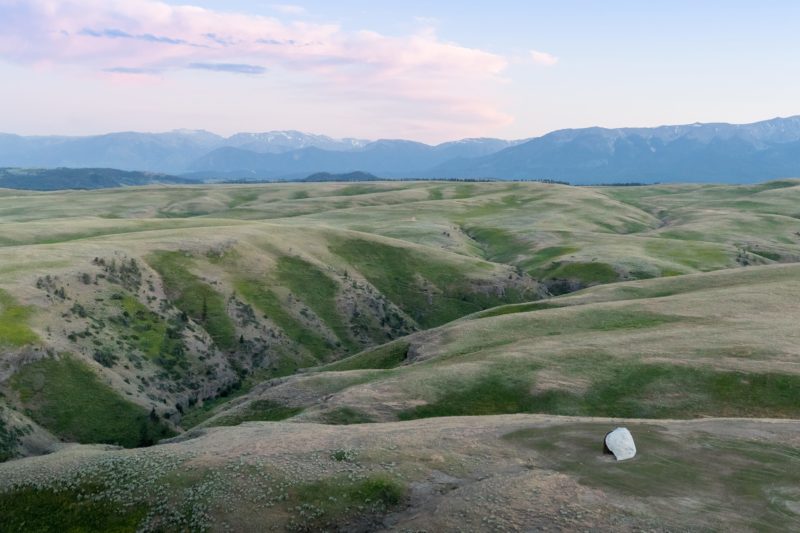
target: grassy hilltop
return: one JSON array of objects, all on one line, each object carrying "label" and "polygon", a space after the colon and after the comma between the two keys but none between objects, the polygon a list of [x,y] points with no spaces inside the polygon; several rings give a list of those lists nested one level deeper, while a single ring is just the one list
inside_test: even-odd
[{"label": "grassy hilltop", "polygon": [[[384,182],[155,187],[51,193],[0,191],[0,460],[54,453],[0,464],[0,497],[13,531],[29,524],[46,531],[51,508],[68,526],[112,530],[249,527],[268,521],[278,529],[362,528],[449,529],[463,520],[473,529],[541,527],[576,529],[596,524],[620,530],[726,526],[744,530],[786,527],[800,520],[795,434],[800,413],[800,371],[796,329],[800,288],[800,181],[786,180],[753,186],[681,185],[587,188],[531,183]],[[642,439],[642,457],[622,467],[603,462],[592,447],[622,417]],[[172,442],[135,450],[109,450],[108,444],[137,449],[174,435]],[[165,498],[178,506],[173,515],[154,503]]]}]

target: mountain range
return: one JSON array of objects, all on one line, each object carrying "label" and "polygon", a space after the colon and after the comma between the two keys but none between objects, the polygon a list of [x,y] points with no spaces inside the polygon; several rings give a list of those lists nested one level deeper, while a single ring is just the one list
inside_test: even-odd
[{"label": "mountain range", "polygon": [[262,133],[239,133],[226,138],[206,131],[180,130],[164,133],[142,133],[130,132],[82,137],[0,135],[0,167],[99,167],[177,174],[196,179],[300,179],[317,172],[342,173],[364,171],[386,178],[444,178],[549,179],[579,184],[622,182],[669,182],[684,181],[740,183],[800,175],[800,115],[746,124],[706,123],[648,128],[590,128],[559,130],[533,139],[511,141],[491,138],[466,139],[433,146],[408,140],[385,140],[339,139],[293,131],[277,131]]},{"label": "mountain range", "polygon": [[369,142],[356,139],[333,139],[327,136],[307,134],[295,131],[256,133],[239,133],[226,138],[203,130],[176,130],[164,133],[123,132],[81,137],[51,136],[22,136],[0,133],[0,167],[87,167],[175,173],[184,173],[193,168],[193,163],[214,151],[223,148],[239,149],[248,153],[280,153],[312,147],[330,151],[350,150],[364,146]]},{"label": "mountain range", "polygon": [[650,128],[622,128],[618,129],[594,128],[560,130],[484,157],[451,161],[429,171],[439,177],[501,177],[505,179],[556,179],[578,184],[618,182],[683,182],[687,181],[741,183],[777,178],[800,176],[800,115],[743,125],[719,123],[681,125]]}]

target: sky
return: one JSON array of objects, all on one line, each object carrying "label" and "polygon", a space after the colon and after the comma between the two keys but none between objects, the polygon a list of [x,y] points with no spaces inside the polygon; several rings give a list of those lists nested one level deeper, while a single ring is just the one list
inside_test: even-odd
[{"label": "sky", "polygon": [[561,128],[643,126],[713,121],[743,123],[800,113],[800,31],[800,2],[789,0],[661,0],[457,1],[300,0],[296,3],[234,0],[0,0],[0,131],[28,135],[82,135],[121,131],[166,131],[174,129],[204,129],[220,134],[292,129],[338,137],[411,139],[431,143],[469,137],[529,138]]}]

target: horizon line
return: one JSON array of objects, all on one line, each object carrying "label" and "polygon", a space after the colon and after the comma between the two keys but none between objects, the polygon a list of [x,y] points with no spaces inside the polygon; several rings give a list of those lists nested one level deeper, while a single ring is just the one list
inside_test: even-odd
[{"label": "horizon line", "polygon": [[783,116],[775,116],[750,122],[729,122],[721,121],[681,123],[677,124],[661,124],[653,126],[600,126],[568,127],[552,130],[542,134],[513,139],[486,136],[478,137],[466,137],[453,139],[434,144],[402,137],[385,137],[370,139],[351,136],[336,137],[327,134],[291,129],[285,129],[254,131],[238,131],[229,135],[220,134],[206,129],[181,128],[159,131],[121,130],[87,134],[22,134],[0,131],[0,136],[12,136],[24,138],[54,138],[75,139],[127,134],[154,135],[162,135],[182,133],[208,134],[224,140],[228,140],[238,135],[258,135],[284,133],[297,133],[308,136],[323,137],[336,141],[358,141],[370,144],[385,141],[396,141],[411,142],[434,147],[450,143],[472,140],[496,140],[521,143],[560,132],[593,129],[610,130],[652,130],[662,128],[718,125],[735,126],[750,126],[780,120],[800,119],[800,113]]}]

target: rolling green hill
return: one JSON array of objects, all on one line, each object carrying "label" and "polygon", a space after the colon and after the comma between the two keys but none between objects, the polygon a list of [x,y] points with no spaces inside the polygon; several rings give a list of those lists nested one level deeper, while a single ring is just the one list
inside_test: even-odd
[{"label": "rolling green hill", "polygon": [[[526,521],[524,507],[499,510],[528,472],[524,487],[553,497],[546,518],[572,516],[572,525],[681,528],[686,523],[670,518],[668,500],[684,486],[678,484],[650,501],[644,516],[629,497],[645,479],[643,470],[628,482],[597,463],[585,472],[549,447],[531,427],[554,432],[560,445],[578,453],[614,419],[638,419],[646,446],[662,451],[656,463],[640,463],[658,473],[684,449],[718,449],[729,468],[778,470],[797,461],[784,432],[764,419],[800,419],[796,304],[800,295],[800,180],[745,187],[703,185],[588,188],[536,183],[383,182],[156,187],[51,193],[0,191],[0,458],[57,453],[0,465],[0,498],[15,502],[13,520],[41,520],[24,509],[58,507],[80,527],[94,520],[99,529],[169,528],[170,519],[152,503],[166,494],[196,510],[181,516],[199,527],[222,523],[247,528],[275,512],[281,526],[296,530],[379,524],[421,528],[408,506],[435,524],[435,511],[418,505],[429,494],[453,511],[441,514],[444,528],[471,490],[502,494],[477,506],[509,527]],[[778,486],[750,492],[733,488],[715,517],[727,524],[753,529],[785,525],[797,517],[791,475]],[[547,476],[566,475],[572,496],[600,490],[590,513],[560,515]],[[110,472],[148,487],[120,512],[119,487]],[[127,453],[88,446],[64,447],[63,442],[142,447],[176,434],[174,442]],[[745,430],[733,435],[725,426],[674,421],[734,416]],[[468,435],[473,427],[481,436],[431,456],[435,441]],[[248,513],[222,496],[237,493],[248,502],[269,502],[268,508]],[[753,447],[759,431],[777,435],[762,456]],[[309,443],[296,457],[279,441],[284,435]],[[209,459],[216,442],[233,442],[221,464]],[[715,477],[692,494],[707,499],[722,479]],[[503,472],[492,489],[481,484],[495,467]],[[779,502],[780,510],[754,511],[765,498]],[[346,487],[344,500],[330,501],[334,485]],[[675,473],[699,472],[694,458]],[[49,472],[44,486],[33,483],[38,469]],[[389,442],[409,430],[400,451]],[[177,467],[202,456],[196,470]],[[276,447],[267,454],[254,438]],[[55,492],[64,482],[78,492]],[[116,512],[121,522],[102,522]],[[84,504],[87,494],[105,495]]]},{"label": "rolling green hill", "polygon": [[237,396],[265,378],[290,374],[299,368],[327,364],[354,353],[503,304],[533,301],[599,284],[676,275],[794,261],[800,254],[800,219],[795,218],[799,182],[785,181],[750,187],[686,186],[579,188],[548,184],[384,182],[337,184],[168,187],[58,193],[0,193],[0,217],[2,221],[0,286],[5,292],[1,328],[9,376],[0,383],[8,405],[25,413],[34,412],[10,378],[33,359],[74,357],[91,367],[117,394],[159,417],[160,423],[179,431],[209,415],[208,410],[226,396]]},{"label": "rolling green hill", "polygon": [[770,266],[601,286],[545,301],[494,308],[362,353],[281,382],[259,387],[216,416],[224,420],[258,411],[258,405],[290,407],[298,421],[330,422],[347,412],[354,420],[378,422],[447,416],[535,413],[580,416],[641,418],[752,417],[800,419],[800,374],[794,362],[799,355],[794,336],[797,317],[793,303],[798,297],[798,265]]}]

